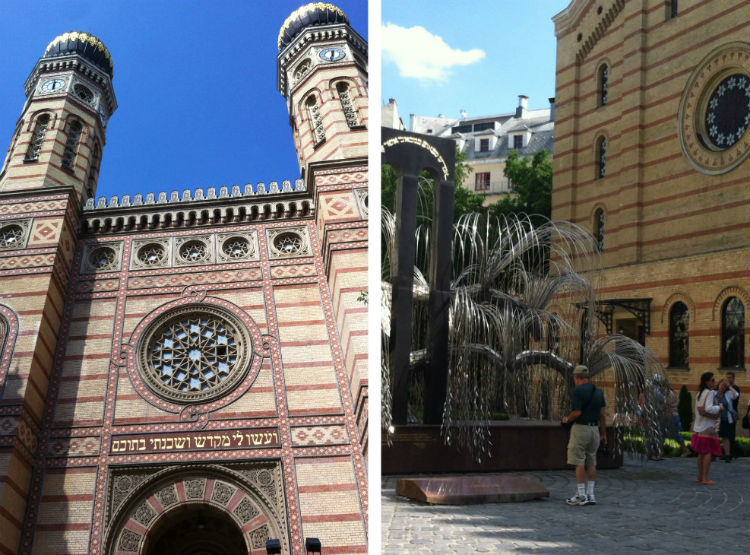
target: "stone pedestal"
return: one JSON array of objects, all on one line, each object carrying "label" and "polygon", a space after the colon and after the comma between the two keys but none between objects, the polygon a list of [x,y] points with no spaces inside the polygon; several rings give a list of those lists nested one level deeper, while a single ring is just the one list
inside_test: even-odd
[{"label": "stone pedestal", "polygon": [[[545,470],[570,468],[566,461],[568,434],[558,423],[542,421],[502,421],[489,424],[492,446],[492,456],[478,463],[467,453],[445,445],[440,434],[440,425],[413,425],[397,426],[389,447],[384,431],[382,442],[382,474],[450,473]],[[599,469],[617,468],[623,465],[623,456],[619,455],[599,456],[597,465]],[[614,428],[609,428],[608,433],[608,444],[614,446]]]}]

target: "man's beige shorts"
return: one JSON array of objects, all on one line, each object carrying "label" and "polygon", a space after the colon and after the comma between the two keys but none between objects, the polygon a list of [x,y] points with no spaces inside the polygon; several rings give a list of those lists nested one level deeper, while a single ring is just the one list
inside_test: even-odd
[{"label": "man's beige shorts", "polygon": [[573,465],[596,466],[596,455],[600,440],[599,427],[586,425],[574,424],[571,429],[567,452],[567,463]]}]

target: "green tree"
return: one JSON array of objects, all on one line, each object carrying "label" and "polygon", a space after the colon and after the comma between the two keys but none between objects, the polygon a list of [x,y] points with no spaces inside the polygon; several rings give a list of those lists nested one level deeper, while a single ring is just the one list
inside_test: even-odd
[{"label": "green tree", "polygon": [[507,216],[511,214],[525,213],[531,216],[540,215],[546,218],[551,218],[552,162],[547,150],[540,150],[531,159],[526,157],[522,158],[516,151],[510,153],[506,162],[504,174],[514,185],[514,194],[507,195],[489,208],[489,214],[496,216]]},{"label": "green tree", "polygon": [[692,397],[684,384],[680,390],[678,398],[678,411],[683,431],[689,431],[693,420],[693,406]]}]

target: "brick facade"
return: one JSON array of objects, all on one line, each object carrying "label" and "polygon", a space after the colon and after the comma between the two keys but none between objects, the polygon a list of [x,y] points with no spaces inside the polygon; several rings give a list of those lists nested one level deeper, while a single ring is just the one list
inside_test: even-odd
[{"label": "brick facade", "polygon": [[[103,131],[95,112],[68,97],[30,99],[0,179],[0,230],[16,224],[20,238],[0,251],[0,547],[2,553],[136,553],[153,546],[155,530],[184,513],[183,508],[199,506],[237,527],[250,553],[265,553],[265,538],[279,537],[285,552],[303,553],[304,537],[319,537],[326,553],[367,552],[366,444],[367,412],[366,306],[360,295],[367,290],[367,98],[362,65],[352,63],[351,55],[340,63],[311,70],[308,79],[323,81],[346,79],[358,112],[356,126],[347,125],[343,103],[331,93],[322,112],[328,134],[324,146],[310,149],[312,130],[289,105],[304,179],[245,190],[197,191],[186,196],[127,197],[95,203],[86,188],[94,135],[103,144]],[[178,371],[163,365],[162,376],[146,377],[157,336],[177,315],[186,320],[194,314],[214,314],[235,331],[237,358],[226,355],[226,336],[217,336],[216,360],[242,361],[237,380],[218,396],[162,392],[150,381]],[[73,171],[58,167],[67,138],[61,121],[73,110],[85,128]],[[53,115],[38,161],[24,161],[40,109]],[[308,45],[317,51],[341,40]]]},{"label": "brick facade", "polygon": [[[731,149],[703,145],[699,123],[692,121],[704,117],[706,101],[726,74],[748,75],[750,18],[750,6],[744,1],[666,2],[659,0],[613,0],[606,2],[575,0],[554,18],[558,43],[557,64],[553,218],[573,221],[595,233],[597,210],[602,210],[605,218],[599,298],[604,301],[614,299],[649,299],[650,333],[645,333],[643,320],[618,307],[613,314],[613,331],[645,337],[645,344],[662,360],[674,388],[684,385],[696,392],[701,372],[735,370],[744,397],[750,384],[746,372],[750,346],[747,328],[750,303],[750,159],[750,134],[747,129]],[[720,365],[723,302],[734,295],[744,306],[744,361],[728,369]],[[669,312],[676,302],[683,302],[689,311],[689,358],[687,367],[669,367]],[[608,68],[606,100],[602,102],[602,70]],[[603,173],[599,154],[602,138],[606,141]]]}]

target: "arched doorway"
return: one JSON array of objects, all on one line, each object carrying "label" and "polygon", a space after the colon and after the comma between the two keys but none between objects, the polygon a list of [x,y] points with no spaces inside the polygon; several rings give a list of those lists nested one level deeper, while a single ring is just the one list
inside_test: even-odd
[{"label": "arched doorway", "polygon": [[143,555],[151,553],[184,553],[192,555],[229,554],[264,554],[266,539],[279,538],[283,551],[288,552],[290,543],[286,515],[281,465],[279,461],[258,461],[234,465],[234,470],[221,465],[185,465],[169,467],[157,472],[151,467],[113,469],[108,503],[112,512],[104,533],[103,552],[121,555]]},{"label": "arched doorway", "polygon": [[242,532],[235,522],[222,511],[207,504],[192,504],[180,506],[166,514],[150,529],[144,540],[142,554],[147,555],[154,555],[168,553],[179,553],[185,555],[208,555],[245,554],[250,551],[243,538]]}]

